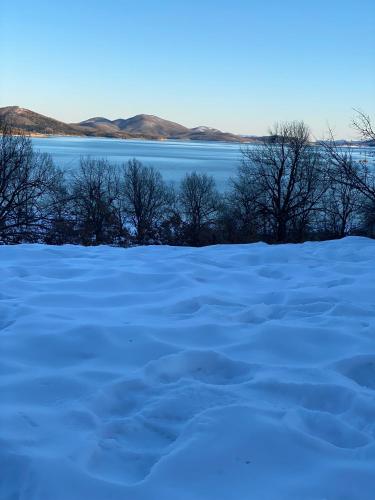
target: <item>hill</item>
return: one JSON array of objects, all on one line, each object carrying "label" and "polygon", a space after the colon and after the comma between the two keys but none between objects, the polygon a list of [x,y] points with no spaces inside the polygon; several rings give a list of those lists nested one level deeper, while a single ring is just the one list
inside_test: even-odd
[{"label": "hill", "polygon": [[120,129],[115,123],[108,119],[103,117],[95,117],[84,121],[77,124],[70,124],[74,127],[77,127],[81,130],[85,129],[90,129],[92,133],[98,136],[102,136],[123,137],[123,138],[130,137],[130,135],[123,132],[122,133]]},{"label": "hill", "polygon": [[121,130],[133,134],[139,134],[147,136],[151,136],[165,138],[177,138],[182,135],[188,133],[189,129],[177,123],[163,119],[153,115],[141,114],[127,119],[118,119],[113,121],[119,128]]},{"label": "hill", "polygon": [[113,120],[103,117],[94,117],[78,123],[66,123],[18,106],[0,107],[0,120],[4,120],[19,129],[32,134],[53,135],[69,135],[119,138],[169,139],[211,141],[244,142],[255,142],[254,138],[249,139],[242,136],[224,132],[208,127],[201,126],[190,129],[180,124],[152,115],[142,114],[127,118],[120,118]]},{"label": "hill", "polygon": [[213,128],[203,126],[190,129],[180,124],[153,115],[142,114],[126,119],[118,119],[111,121],[103,117],[92,118],[74,125],[85,126],[89,125],[98,130],[104,126],[111,127],[114,133],[124,132],[133,136],[157,139],[168,139],[209,141],[242,142],[251,142],[255,139],[247,139],[237,135],[223,132]]},{"label": "hill", "polygon": [[105,122],[95,123],[91,124],[89,119],[81,124],[69,124],[18,106],[0,107],[0,120],[5,121],[14,127],[33,135],[58,135],[93,136],[129,138],[129,135],[120,131],[115,127],[111,127]]},{"label": "hill", "polygon": [[80,132],[76,127],[54,119],[17,106],[6,107],[0,108],[0,119],[12,125],[12,126],[31,133],[42,134],[57,134],[76,135]]}]

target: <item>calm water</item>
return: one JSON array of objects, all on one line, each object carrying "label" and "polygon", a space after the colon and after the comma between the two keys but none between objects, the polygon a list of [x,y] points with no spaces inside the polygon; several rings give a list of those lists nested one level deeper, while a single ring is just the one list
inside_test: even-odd
[{"label": "calm water", "polygon": [[[159,169],[166,181],[179,181],[187,172],[196,171],[213,175],[219,188],[224,189],[230,176],[234,174],[240,162],[241,157],[240,144],[229,143],[185,141],[162,141],[128,140],[96,138],[60,137],[50,137],[48,138],[33,138],[33,144],[38,151],[51,154],[57,166],[70,170],[76,168],[81,156],[106,157],[109,161],[120,164],[125,162],[132,158],[136,158],[145,164]],[[352,150],[354,156],[374,164],[374,148],[357,148]]]},{"label": "calm water", "polygon": [[93,157],[106,157],[109,161],[120,164],[132,158],[136,158],[145,164],[159,169],[166,181],[177,181],[183,177],[186,172],[196,171],[213,175],[219,187],[223,188],[227,180],[236,170],[239,164],[241,156],[239,144],[210,142],[201,142],[128,140],[97,138],[48,137],[50,138],[33,138],[34,147],[41,152],[50,153],[57,165],[66,169],[74,169],[78,165],[80,157],[89,155]]}]

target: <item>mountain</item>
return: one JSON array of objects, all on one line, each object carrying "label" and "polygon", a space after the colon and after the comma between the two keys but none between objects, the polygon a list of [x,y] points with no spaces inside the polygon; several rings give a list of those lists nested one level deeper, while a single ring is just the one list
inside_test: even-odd
[{"label": "mountain", "polygon": [[0,120],[5,121],[14,127],[29,132],[39,134],[57,134],[76,135],[79,133],[76,127],[67,124],[23,108],[16,106],[10,106],[8,107],[0,108]]},{"label": "mountain", "polygon": [[86,129],[88,128],[96,135],[100,135],[116,137],[128,137],[128,134],[123,134],[120,129],[115,123],[108,119],[103,117],[95,117],[84,121],[77,124],[71,124],[72,126]]},{"label": "mountain", "polygon": [[90,136],[129,138],[129,135],[118,130],[117,126],[110,126],[111,121],[100,123],[91,124],[89,120],[80,124],[68,124],[21,107],[14,106],[0,108],[0,121],[4,121],[16,128],[35,135],[45,135]]},{"label": "mountain", "polygon": [[[189,128],[179,124],[153,115],[141,114],[126,119],[122,118],[113,120],[103,117],[94,117],[78,123],[66,123],[18,106],[0,107],[0,122],[5,121],[15,128],[34,135],[53,135],[105,137],[126,139],[137,138],[160,140],[168,139],[200,141],[215,141],[230,142],[257,143],[273,139],[269,136],[237,135],[206,126],[201,126]],[[335,143],[341,145],[375,146],[375,141],[371,140],[365,141],[350,141],[342,140]]]},{"label": "mountain", "polygon": [[95,117],[84,121],[80,122],[81,125],[89,126],[102,125],[112,125],[113,123],[112,121],[104,117]]},{"label": "mountain", "polygon": [[126,119],[118,119],[113,121],[119,128],[120,130],[135,134],[141,134],[147,136],[152,136],[164,138],[176,138],[189,132],[189,129],[177,123],[163,119],[153,115],[142,114]]},{"label": "mountain", "polygon": [[195,133],[205,132],[216,133],[221,133],[221,131],[217,129],[205,126],[198,126],[200,127],[195,127],[191,129],[190,130]]},{"label": "mountain", "polygon": [[102,127],[103,123],[115,125],[118,131],[125,132],[134,136],[156,139],[170,139],[189,140],[239,142],[246,142],[243,137],[220,131],[220,130],[204,126],[195,127],[190,129],[177,123],[152,115],[142,114],[126,119],[118,119],[111,121],[104,118],[92,118],[75,125],[84,126]]},{"label": "mountain", "polygon": [[255,142],[252,140],[245,140],[240,136],[233,134],[225,132],[217,131],[208,128],[208,130],[204,131],[197,131],[194,129],[190,129],[188,133],[180,136],[179,139],[184,140],[207,141],[235,142]]},{"label": "mountain", "polygon": [[79,123],[72,123],[68,124],[40,114],[30,110],[16,106],[0,107],[0,121],[6,121],[14,127],[32,134],[45,135],[64,135],[87,136],[120,138],[169,139],[209,141],[254,142],[255,138],[247,138],[208,127],[200,126],[191,129],[179,124],[153,115],[141,114],[126,119],[122,118],[111,120],[104,117],[94,117]]}]

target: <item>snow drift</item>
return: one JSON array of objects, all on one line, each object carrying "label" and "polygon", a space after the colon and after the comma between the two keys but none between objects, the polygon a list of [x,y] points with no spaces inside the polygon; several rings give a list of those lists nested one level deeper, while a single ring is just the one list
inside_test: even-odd
[{"label": "snow drift", "polygon": [[374,500],[375,482],[375,242],[357,237],[339,241],[298,245],[268,246],[264,244],[192,248],[147,247],[132,249],[30,246],[0,247],[0,444],[0,500],[212,500],[298,500],[349,499]]}]

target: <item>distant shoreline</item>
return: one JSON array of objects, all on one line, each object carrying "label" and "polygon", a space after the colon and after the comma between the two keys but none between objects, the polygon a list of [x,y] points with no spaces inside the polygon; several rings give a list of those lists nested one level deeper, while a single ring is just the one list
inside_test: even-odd
[{"label": "distant shoreline", "polygon": [[[97,136],[89,135],[65,134],[45,134],[34,132],[31,133],[25,132],[25,134],[32,138],[43,138],[47,139],[58,138],[67,138],[90,139],[97,140],[102,139],[106,139],[129,142],[134,141],[157,142],[159,143],[172,141],[178,143],[196,143],[227,144],[250,145],[257,145],[262,144],[263,141],[254,139],[248,141],[212,140],[207,139],[171,138],[158,138],[136,137],[130,137],[126,138],[122,137]],[[342,144],[337,144],[337,147],[352,148],[373,148],[374,146],[367,144],[363,144],[356,142],[350,143],[348,140],[348,143]],[[311,144],[316,144],[321,141],[316,141]]]},{"label": "distant shoreline", "polygon": [[107,139],[125,141],[143,141],[166,142],[170,141],[179,142],[189,142],[193,143],[204,142],[216,144],[216,143],[235,144],[260,144],[261,141],[257,141],[253,140],[249,141],[240,141],[218,140],[199,139],[195,139],[163,138],[157,138],[135,137],[124,138],[120,137],[97,136],[87,135],[65,134],[55,134],[29,133],[25,133],[32,138],[69,138],[92,139]]},{"label": "distant shoreline", "polygon": [[[189,128],[177,123],[152,115],[141,114],[126,119],[122,118],[112,120],[102,117],[95,117],[79,123],[65,123],[18,106],[0,107],[0,120],[12,125],[14,132],[18,131],[33,138],[74,137],[81,138],[112,139],[127,141],[137,140],[161,142],[169,141],[198,143],[200,142],[230,144],[261,144],[273,139],[268,135],[239,135],[204,126]],[[374,140],[363,143],[359,140],[343,140],[334,141],[337,146],[350,147],[375,147]],[[310,144],[316,144],[322,141],[315,141]]]},{"label": "distant shoreline", "polygon": [[0,109],[0,119],[11,125],[15,129],[34,137],[64,136],[69,137],[91,137],[121,139],[125,140],[129,139],[161,141],[165,140],[198,141],[234,143],[245,143],[258,142],[256,137],[246,136],[221,131],[210,127],[200,126],[192,128],[152,115],[141,114],[128,118],[119,118],[113,121],[103,117],[96,117],[77,123],[66,123],[18,106],[7,106]]}]

